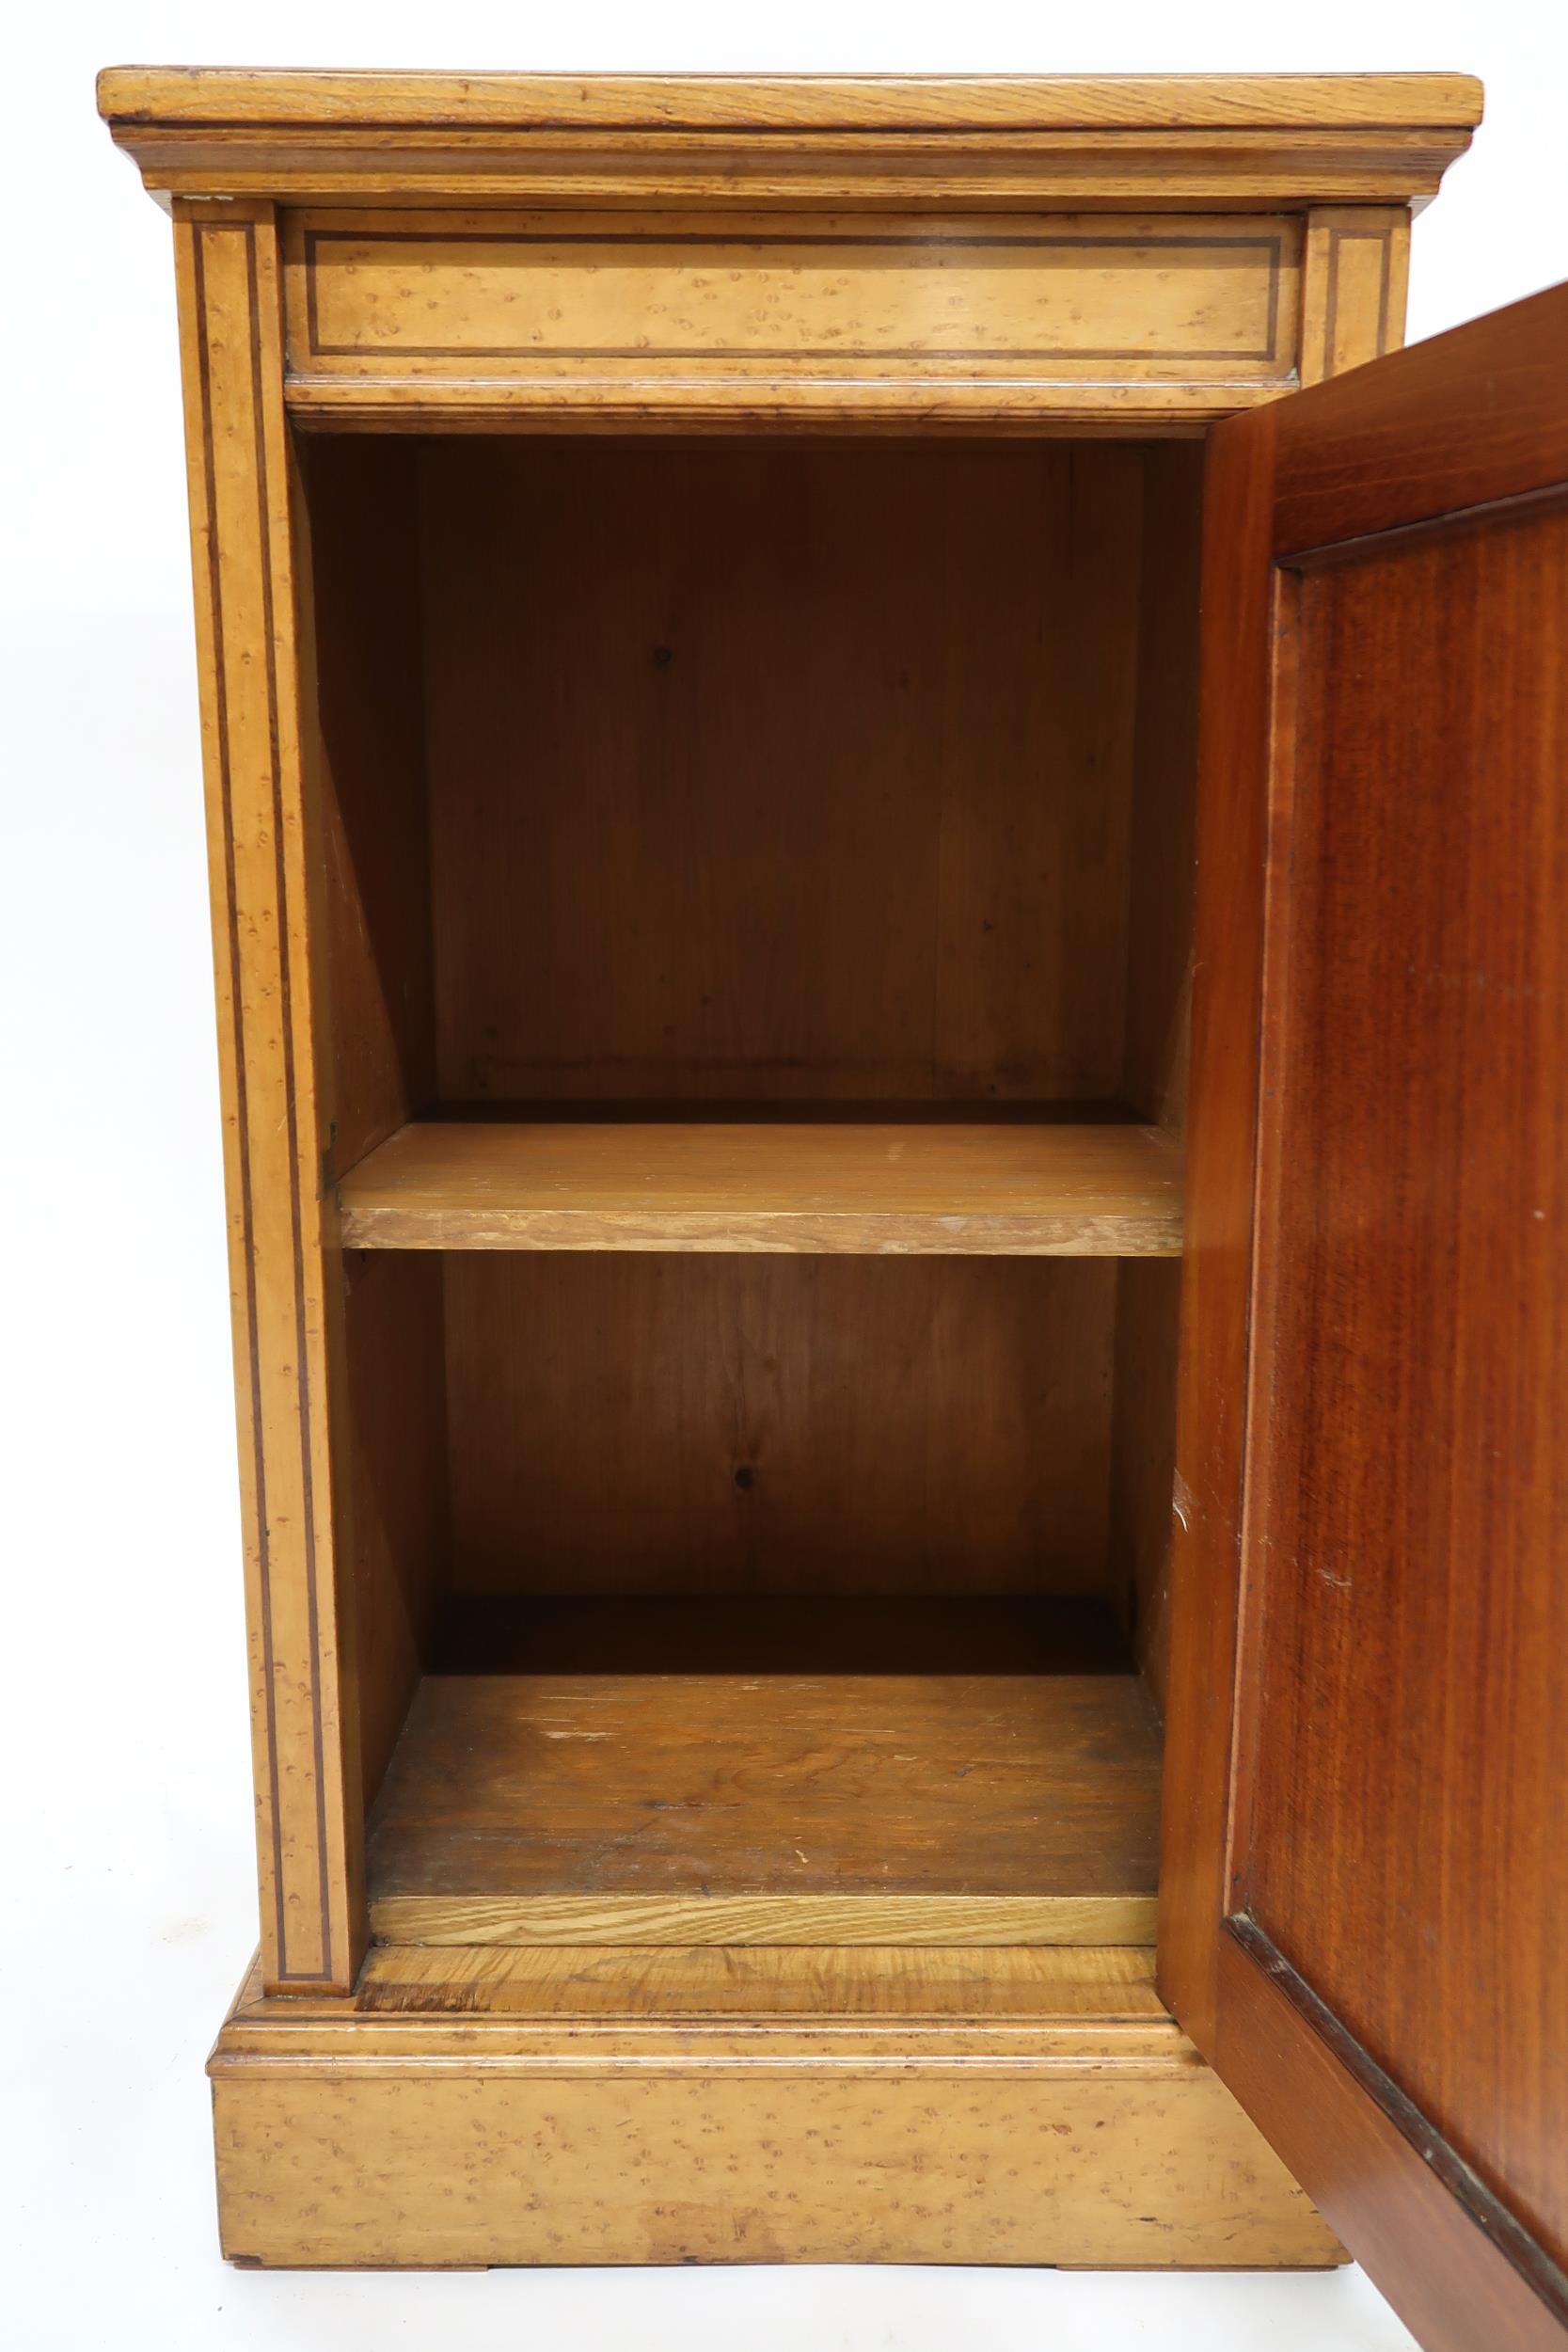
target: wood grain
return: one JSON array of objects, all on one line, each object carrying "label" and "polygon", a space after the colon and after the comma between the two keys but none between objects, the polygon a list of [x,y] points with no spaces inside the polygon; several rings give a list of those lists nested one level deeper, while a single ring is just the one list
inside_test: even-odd
[{"label": "wood grain", "polygon": [[1151,1895],[912,1896],[896,1894],[745,1896],[678,1893],[668,1897],[556,1895],[472,1896],[438,1893],[373,1896],[371,1915],[372,1935],[400,1943],[441,1947],[926,1947],[1005,1949],[1111,1943],[1153,1947],[1156,1937],[1156,1899]]},{"label": "wood grain", "polygon": [[881,206],[1131,209],[1288,205],[1304,201],[1403,203],[1432,193],[1481,115],[1480,85],[1455,75],[802,78],[271,74],[131,67],[100,77],[99,107],[153,190],[235,198],[264,191],[298,202],[420,195],[426,201],[813,206],[840,211]]},{"label": "wood grain", "polygon": [[98,79],[99,111],[111,122],[190,120],[195,125],[359,124],[405,130],[491,123],[511,127],[833,129],[925,126],[936,129],[1233,126],[1380,128],[1404,122],[1465,129],[1478,121],[1481,87],[1470,76],[1442,73],[1053,76],[578,75],[404,72],[131,66],[103,69]]},{"label": "wood grain", "polygon": [[1560,1963],[1568,1924],[1559,1801],[1568,1797],[1568,1597],[1560,1565],[1568,1498],[1559,1401],[1568,1391],[1568,1289],[1557,1238],[1568,1215],[1568,1089],[1557,1079],[1568,1043],[1568,966],[1560,921],[1568,887],[1568,726],[1558,678],[1568,605],[1568,512],[1559,509],[1371,547],[1303,576],[1291,620],[1297,705],[1291,765],[1276,819],[1291,842],[1291,888],[1271,953],[1291,980],[1267,1044],[1260,1197],[1273,1239],[1256,1340],[1260,1422],[1249,1463],[1248,1549],[1263,1611],[1241,1667],[1249,1694],[1250,1807],[1239,1829],[1237,1897],[1358,2042],[1568,2269],[1568,1983]]},{"label": "wood grain", "polygon": [[[584,2261],[879,2260],[1312,2266],[1342,2260],[1341,2250],[1234,2102],[1169,2019],[1148,2007],[1147,1955],[1131,1952],[408,1952],[372,1955],[362,2003],[264,1999],[253,1976],[225,2026],[208,2070],[213,2074],[224,2250],[242,2263],[372,2265]],[[718,1979],[755,1987],[755,2013],[689,2010],[677,1985]],[[451,2008],[452,1991],[479,1970],[531,1972],[499,2000]],[[977,1966],[995,1989],[999,2015],[946,2012]],[[381,2008],[372,1990],[378,1965],[406,1977],[409,2003]],[[518,2148],[548,2148],[550,2195],[516,2165]],[[585,2011],[556,2007],[552,1981],[573,2001],[586,1970],[596,1981]],[[465,1972],[434,1983],[422,2008],[415,1971],[424,1965]],[[826,2002],[814,2015],[791,2006],[813,1984]]]},{"label": "wood grain", "polygon": [[1253,1276],[1255,1143],[1261,1004],[1272,632],[1271,553],[1276,410],[1247,427],[1214,434],[1207,460],[1192,1067],[1171,1549],[1164,1803],[1161,1859],[1160,1991],[1201,2050],[1214,2053],[1217,2011],[1218,1924],[1225,1913],[1230,1778],[1230,1709],[1214,1699],[1234,1685],[1248,1307]]},{"label": "wood grain", "polygon": [[[1158,1737],[1135,1676],[1053,1671],[1050,1612],[1014,1613],[1014,1649],[1035,1671],[967,1670],[963,1611],[928,1611],[927,1653],[916,1672],[838,1667],[828,1613],[816,1671],[550,1671],[547,1645],[562,1638],[557,1611],[537,1670],[426,1676],[372,1820],[370,1864],[373,1931],[390,1941],[719,1942],[1124,1942],[1151,1930],[1159,1775]],[[527,1656],[527,1614],[512,1645]]]},{"label": "wood grain", "polygon": [[493,378],[480,372],[438,376],[292,379],[287,395],[291,423],[303,436],[388,435],[607,444],[638,435],[673,443],[699,436],[809,447],[849,437],[871,446],[902,444],[916,436],[929,448],[950,443],[1119,443],[1150,432],[1196,439],[1218,420],[1275,402],[1286,387],[1267,379],[1174,381],[1131,363],[1115,379],[1047,378],[1018,382],[930,376],[769,379],[755,370],[734,380],[688,375],[673,386],[668,373],[604,381],[589,377]]},{"label": "wood grain", "polygon": [[[1559,651],[1568,603],[1568,452],[1561,436],[1560,291],[1301,396],[1262,430],[1238,421],[1214,441],[1208,614],[1227,663],[1205,751],[1199,960],[1204,974],[1205,840],[1243,862],[1199,1010],[1189,1208],[1193,1435],[1167,1770],[1161,1988],[1433,2352],[1568,2342],[1562,2168],[1568,2035],[1557,1962],[1566,1920],[1555,1835],[1568,1768],[1559,1554],[1566,1495],[1555,1440],[1568,1318],[1551,1235],[1561,1217],[1563,984],[1559,914],[1568,863]],[[1239,1416],[1206,1452],[1195,1394],[1230,1393],[1250,1330],[1244,1471]],[[1325,528],[1336,541],[1276,569],[1271,559]]]},{"label": "wood grain", "polygon": [[361,1163],[338,1187],[344,1246],[389,1249],[612,1249],[1117,1256],[1180,1252],[1180,1146],[1153,1128],[1095,1125],[675,1122],[427,1122],[410,1124]]},{"label": "wood grain", "polygon": [[[413,2266],[500,2264],[843,2261],[1182,2266],[1326,2265],[1343,2258],[1336,2242],[1224,2088],[1169,2024],[992,2023],[875,2024],[863,2038],[803,2036],[792,2019],[744,2026],[742,2048],[714,2048],[690,2019],[640,2036],[572,2026],[570,2050],[548,2048],[549,2028],[531,2020],[355,2014],[327,2055],[318,2027],[295,2018],[240,2019],[226,2031],[212,2063],[224,2251],[245,2265]],[[548,2152],[546,2175],[517,2152]]]},{"label": "wood grain", "polygon": [[1316,384],[1401,347],[1403,338],[1411,223],[1408,208],[1330,206],[1309,212],[1302,265],[1302,314],[1298,373],[1303,384]]},{"label": "wood grain", "polygon": [[1176,1415],[1182,1269],[1180,1261],[1127,1263],[1118,1271],[1113,1365],[1112,1477],[1108,1535],[1108,1586],[1117,1597],[1135,1660],[1157,1707],[1164,1708],[1167,1684],[1171,1609],[1170,1568],[1176,1470]]},{"label": "wood grain", "polygon": [[1024,413],[1063,385],[1121,383],[1127,400],[1159,410],[1165,387],[1282,388],[1296,379],[1301,226],[1291,215],[1105,218],[1104,215],[943,218],[939,236],[928,215],[728,215],[720,225],[700,212],[610,212],[357,214],[339,209],[292,215],[288,272],[290,399],[297,405],[346,389],[358,414],[420,396],[438,412],[446,388],[497,404],[514,389],[521,416],[546,405],[556,419],[633,400],[651,419],[703,398],[744,413],[753,399],[808,416],[824,399],[916,415],[991,415],[1000,399]]},{"label": "wood grain", "polygon": [[429,1258],[355,1255],[345,1261],[341,1358],[336,1397],[343,1456],[338,1508],[338,1540],[341,1555],[352,1564],[363,1804],[373,1802],[433,1645],[451,1554],[450,1455],[444,1374],[444,1309],[440,1266]]},{"label": "wood grain", "polygon": [[[1135,1679],[1085,1654],[1083,1605],[1014,1617],[986,1596],[1138,1592],[1138,1637],[1156,1664],[1172,1261],[1133,1266],[1045,1259],[338,1249],[332,1184],[431,1104],[793,1105],[797,1121],[1116,1100],[1180,1132],[1195,468],[1132,435],[1189,432],[1395,339],[1405,215],[1466,143],[1480,96],[1459,76],[809,83],[125,72],[101,86],[115,135],[177,211],[245,1482],[264,1968],[225,2028],[214,2068],[225,2249],[250,2263],[753,2259],[1325,2262],[1336,2246],[1226,2091],[1126,1966],[1020,1939],[1151,1932],[1157,1734]],[[1302,2058],[1304,2017],[1237,2000],[1233,1968],[1280,1983],[1219,1932],[1233,1591],[1221,1560],[1244,1392],[1227,1316],[1244,1308],[1258,820],[1240,801],[1203,819],[1199,1214],[1180,1453],[1203,1490],[1205,1568],[1177,1617],[1176,1978],[1232,2028],[1226,2062],[1350,2209],[1385,2196],[1388,2115]],[[1437,390],[1405,467],[1373,389],[1279,435],[1284,496],[1226,457],[1217,510],[1264,559],[1310,522],[1324,535],[1477,477]],[[381,1827],[405,1820],[421,1931],[568,1933],[577,1943],[392,1954],[358,2003],[364,1810],[420,1667],[432,1665],[381,1801]],[[1207,697],[1205,744],[1247,747],[1261,703],[1261,590],[1227,588],[1210,536],[1225,679]],[[1518,430],[1538,463],[1556,358],[1496,345],[1481,438]],[[598,1933],[775,1934],[793,1933],[1006,1936],[976,1950],[877,1945],[580,1948]],[[436,1630],[447,1585],[577,1597],[468,1624],[483,1673]],[[1379,2208],[1428,2215],[1453,2150]],[[295,444],[294,425],[372,427],[384,442]],[[286,339],[276,206],[293,221]],[[1510,2106],[1510,2168],[1537,2112]]]},{"label": "wood grain", "polygon": [[1142,456],[1137,448],[552,443],[437,441],[422,456],[426,688],[441,1097],[446,1101],[1109,1101],[1122,1073]]},{"label": "wood grain", "polygon": [[460,1594],[1083,1594],[1105,1587],[1116,1267],[1106,1260],[526,1252],[450,1255],[445,1261],[453,1581]]},{"label": "wood grain", "polygon": [[[1279,479],[1272,523],[1273,553],[1281,557],[1433,518],[1486,501],[1528,495],[1568,475],[1568,410],[1559,395],[1568,359],[1568,288],[1559,287],[1392,356],[1387,366],[1328,388],[1309,410],[1289,405],[1279,412]],[[1467,383],[1463,430],[1455,431],[1454,381],[1462,373]]]},{"label": "wood grain", "polygon": [[358,2010],[378,2014],[416,2012],[556,2019],[794,2018],[820,2023],[832,2018],[1078,2019],[1164,2020],[1148,1951],[1130,1945],[1008,1947],[975,1949],[908,1947],[437,1947],[388,1944],[372,1947],[355,1999]]},{"label": "wood grain", "polygon": [[337,209],[291,219],[287,279],[291,375],[300,377],[553,370],[565,361],[629,362],[644,379],[661,358],[691,370],[716,364],[731,378],[752,359],[854,373],[909,360],[924,377],[945,362],[985,363],[988,381],[1133,360],[1166,361],[1179,381],[1211,367],[1229,378],[1287,377],[1293,368],[1300,228],[1290,218],[1184,215],[1180,221],[1059,215],[1043,221],[945,218],[939,237],[928,219],[875,215],[829,228],[816,216],[728,217],[721,228],[698,215],[445,213],[388,217]]},{"label": "wood grain", "polygon": [[308,815],[303,787],[288,442],[281,404],[279,287],[275,223],[264,208],[214,223],[178,222],[177,251],[222,1090],[264,1970],[272,1986],[353,1985],[363,1944],[357,1723],[333,1523],[334,1445],[329,1360],[337,1274],[323,1228],[318,1179],[325,1131],[317,1084]]},{"label": "wood grain", "polygon": [[1132,816],[1128,843],[1128,970],[1124,1062],[1117,1092],[1145,1118],[1179,1135],[1183,1125],[1187,1089],[1196,870],[1200,585],[1205,451],[1201,445],[1171,442],[1146,447],[1140,538],[1141,564],[1132,739]]},{"label": "wood grain", "polygon": [[302,653],[302,753],[317,846],[320,949],[314,981],[320,1032],[323,1152],[328,1169],[350,1167],[431,1099],[435,1090],[435,1012],[423,742],[422,659],[417,568],[418,487],[413,450],[396,442],[368,438],[331,447],[301,445],[296,527],[309,591],[300,601],[310,627]]},{"label": "wood grain", "polygon": [[[1183,1132],[1187,1107],[1194,948],[1201,542],[1205,453],[1201,447],[1171,442],[1147,452],[1129,882],[1129,966],[1123,1096],[1176,1140]],[[1164,1705],[1168,1643],[1180,1266],[1123,1266],[1118,1276],[1115,1349],[1109,1569],[1136,1657],[1158,1704]]]},{"label": "wood grain", "polygon": [[1308,2174],[1325,2216],[1351,2233],[1358,2261],[1397,2297],[1400,2314],[1430,2352],[1474,2352],[1506,2344],[1511,2352],[1562,2352],[1564,2327],[1516,2264],[1516,2247],[1501,2242],[1496,2208],[1465,2217],[1449,2203],[1456,2186],[1472,2186],[1444,2165],[1434,2169],[1433,2143],[1358,2088],[1347,2095],[1343,2041],[1321,2032],[1322,2017],[1307,2023],[1285,1988],[1291,1974],[1263,1948],[1245,1949],[1227,1934],[1221,1950],[1220,1983],[1226,2027],[1223,2062],[1226,2077],[1295,2170]]}]

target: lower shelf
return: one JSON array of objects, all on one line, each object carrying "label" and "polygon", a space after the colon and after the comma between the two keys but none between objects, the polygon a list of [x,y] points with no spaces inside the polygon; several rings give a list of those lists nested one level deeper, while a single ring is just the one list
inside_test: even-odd
[{"label": "lower shelf", "polygon": [[230,2260],[271,2266],[467,2266],[526,2264],[863,2262],[1176,2267],[1324,2266],[1344,2257],[1324,2223],[1157,2000],[1149,1955],[1136,1952],[447,1952],[388,1948],[373,1954],[356,1996],[266,1999],[252,1979],[222,2030],[212,2062],[222,2243]]},{"label": "lower shelf", "polygon": [[436,1945],[942,1946],[1148,1945],[1154,1934],[1160,1755],[1157,1724],[1107,1617],[1088,1605],[1013,1602],[718,1603],[521,1603],[460,1621],[443,1664],[422,1682],[372,1819],[369,1858],[371,1931],[380,1941]]},{"label": "lower shelf", "polygon": [[1148,1125],[1018,1119],[794,1121],[772,1119],[418,1121],[400,1130],[341,1180],[341,1241],[354,1248],[673,1250],[1110,1256],[1180,1255],[1181,1244],[1181,1153],[1174,1138]]}]

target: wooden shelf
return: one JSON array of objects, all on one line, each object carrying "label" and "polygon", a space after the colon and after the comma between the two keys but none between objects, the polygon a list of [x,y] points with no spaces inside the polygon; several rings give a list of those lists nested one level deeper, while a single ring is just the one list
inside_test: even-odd
[{"label": "wooden shelf", "polygon": [[1172,1137],[1148,1126],[1004,1120],[984,1122],[749,1121],[420,1122],[406,1126],[358,1164],[340,1184],[341,1240],[353,1248],[1167,1256],[1180,1253],[1182,1173],[1180,1148]]},{"label": "wooden shelf", "polygon": [[[1159,1775],[1159,1734],[1140,1681],[1126,1666],[1105,1612],[1053,1602],[517,1603],[483,1610],[449,1655],[454,1668],[471,1657],[493,1670],[433,1672],[422,1682],[372,1819],[369,1864],[372,1931],[380,1942],[441,1945],[848,1946],[1148,1945],[1154,1932]],[[627,1671],[643,1629],[657,1629],[651,1667]],[[686,1629],[696,1671],[669,1671]],[[526,1671],[496,1672],[497,1664],[532,1659]],[[885,1668],[871,1665],[880,1627]]]}]

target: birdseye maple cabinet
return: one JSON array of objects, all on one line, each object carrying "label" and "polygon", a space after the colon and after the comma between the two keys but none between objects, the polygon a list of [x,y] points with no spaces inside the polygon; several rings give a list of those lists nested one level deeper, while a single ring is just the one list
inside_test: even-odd
[{"label": "birdseye maple cabinet", "polygon": [[754,82],[113,70],[100,108],[173,217],[189,448],[245,1525],[262,1942],[212,2058],[224,2249],[239,2263],[359,2265],[749,2260],[1313,2266],[1357,2253],[1433,2352],[1568,2344],[1568,297],[1554,293],[1402,354],[1408,227],[1480,117],[1463,76]]}]

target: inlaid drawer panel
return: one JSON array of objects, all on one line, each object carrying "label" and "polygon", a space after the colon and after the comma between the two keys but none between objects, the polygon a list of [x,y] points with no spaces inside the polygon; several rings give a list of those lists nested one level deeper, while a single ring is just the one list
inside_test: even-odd
[{"label": "inlaid drawer panel", "polygon": [[931,223],[924,218],[472,214],[298,215],[291,221],[287,265],[290,397],[297,412],[531,408],[653,413],[772,402],[781,411],[1026,416],[1035,409],[1191,409],[1196,418],[1248,405],[1294,380],[1299,332],[1300,221],[1290,217],[1033,215]]}]

